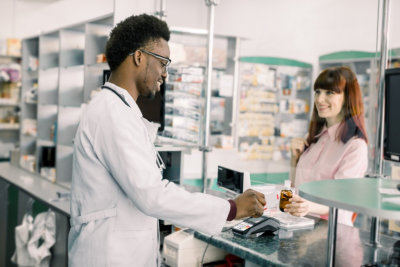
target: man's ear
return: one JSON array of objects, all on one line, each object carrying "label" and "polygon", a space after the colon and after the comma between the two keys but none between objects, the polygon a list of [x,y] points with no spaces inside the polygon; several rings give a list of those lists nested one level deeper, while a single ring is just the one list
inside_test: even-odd
[{"label": "man's ear", "polygon": [[138,66],[139,66],[142,60],[143,60],[142,57],[143,55],[141,51],[140,50],[136,50],[134,54],[133,55],[134,60],[133,60],[135,65]]}]

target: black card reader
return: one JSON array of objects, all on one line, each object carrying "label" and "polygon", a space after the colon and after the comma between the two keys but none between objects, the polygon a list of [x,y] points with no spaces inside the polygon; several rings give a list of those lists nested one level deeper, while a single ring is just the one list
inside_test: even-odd
[{"label": "black card reader", "polygon": [[249,218],[238,224],[233,227],[232,230],[234,234],[245,238],[253,238],[261,235],[265,232],[275,232],[280,229],[279,228],[280,223],[277,219],[270,217],[260,216],[262,217],[254,218]]}]

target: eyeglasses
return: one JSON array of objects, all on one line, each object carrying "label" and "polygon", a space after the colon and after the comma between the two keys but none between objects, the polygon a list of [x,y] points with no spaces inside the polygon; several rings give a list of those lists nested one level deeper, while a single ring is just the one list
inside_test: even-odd
[{"label": "eyeglasses", "polygon": [[[139,49],[139,51],[140,51],[147,54],[152,56],[158,59],[160,59],[166,61],[166,63],[160,61],[165,72],[167,72],[167,68],[168,68],[172,60],[166,57],[164,57],[160,55],[143,49]],[[135,53],[132,53],[128,55],[132,55]]]}]

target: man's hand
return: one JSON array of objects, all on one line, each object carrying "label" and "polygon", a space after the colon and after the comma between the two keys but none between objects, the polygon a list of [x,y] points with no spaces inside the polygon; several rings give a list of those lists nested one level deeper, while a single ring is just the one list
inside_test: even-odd
[{"label": "man's hand", "polygon": [[263,214],[266,203],[264,194],[261,193],[251,189],[248,189],[243,193],[236,198],[234,200],[236,204],[237,208],[237,211],[235,219],[240,219],[246,217],[252,216],[253,217],[259,217]]}]

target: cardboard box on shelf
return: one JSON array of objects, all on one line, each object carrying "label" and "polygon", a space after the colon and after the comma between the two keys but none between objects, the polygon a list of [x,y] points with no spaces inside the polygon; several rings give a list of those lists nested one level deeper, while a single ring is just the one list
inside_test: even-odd
[{"label": "cardboard box on shelf", "polygon": [[16,38],[8,38],[7,41],[7,55],[14,56],[21,56],[21,40]]}]

